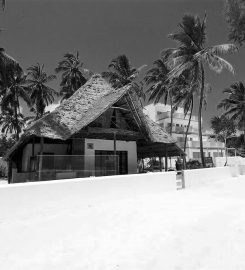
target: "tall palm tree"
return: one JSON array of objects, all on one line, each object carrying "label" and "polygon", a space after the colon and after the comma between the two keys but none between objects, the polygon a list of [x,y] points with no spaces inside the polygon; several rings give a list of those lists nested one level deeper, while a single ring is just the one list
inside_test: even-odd
[{"label": "tall palm tree", "polygon": [[11,133],[15,133],[15,134],[18,141],[19,134],[20,134],[25,123],[23,114],[19,113],[17,115],[17,120],[14,110],[11,108],[6,108],[2,113],[0,118],[0,122],[1,128],[2,126],[1,132],[6,134]]},{"label": "tall palm tree", "polygon": [[118,57],[112,60],[108,67],[109,71],[103,72],[102,71],[102,76],[107,79],[108,79],[112,86],[116,89],[117,89],[129,84],[132,84],[133,89],[137,94],[140,97],[144,98],[144,95],[142,85],[138,83],[135,81],[138,77],[140,73],[140,71],[147,65],[144,65],[138,68],[136,68],[131,65],[129,60],[126,55],[119,55]]},{"label": "tall palm tree", "polygon": [[[13,110],[16,123],[18,122],[18,116],[21,112],[20,111],[20,99],[24,100],[27,104],[29,106],[31,106],[31,100],[29,94],[29,90],[26,85],[26,76],[21,75],[17,75],[11,79],[11,83],[9,87],[6,90],[2,99],[1,106],[3,111],[9,107],[11,107]],[[17,128],[17,141],[19,138],[19,133]]]},{"label": "tall palm tree", "polygon": [[165,53],[169,53],[173,68],[169,74],[169,80],[172,80],[177,77],[177,78],[184,73],[188,73],[190,77],[195,78],[199,97],[198,121],[199,125],[198,129],[199,133],[200,146],[201,160],[204,167],[205,167],[205,162],[203,150],[202,129],[202,111],[205,95],[205,70],[204,66],[207,65],[212,70],[219,73],[225,68],[234,74],[234,70],[231,64],[221,57],[223,55],[229,53],[237,52],[237,47],[232,44],[227,44],[211,46],[206,47],[206,15],[202,21],[201,21],[199,17],[190,15],[185,15],[179,25],[179,30],[175,33],[169,35],[170,38],[178,43],[179,47],[166,50]]},{"label": "tall palm tree", "polygon": [[60,94],[64,96],[63,97],[62,100],[66,99],[73,95],[74,92],[87,82],[87,78],[86,77],[87,75],[91,76],[91,72],[84,68],[83,67],[84,64],[81,61],[79,57],[79,53],[77,51],[76,55],[75,55],[71,53],[66,53],[63,58],[58,64],[58,67],[55,69],[56,73],[61,73],[61,85],[60,83],[61,89]]},{"label": "tall palm tree", "polygon": [[28,71],[27,83],[29,84],[30,92],[30,96],[31,100],[34,105],[34,109],[36,113],[36,119],[38,119],[42,117],[45,111],[45,107],[54,102],[54,95],[58,95],[56,91],[49,86],[47,84],[57,78],[56,77],[55,75],[47,75],[47,74],[44,70],[44,65],[41,66],[38,62],[37,64],[32,66],[27,69]]},{"label": "tall palm tree", "polygon": [[223,108],[225,111],[223,115],[225,116],[229,116],[231,120],[235,121],[240,129],[243,130],[244,134],[244,142],[245,140],[245,87],[243,83],[239,82],[240,83],[235,83],[233,84],[228,88],[223,91],[224,93],[228,94],[228,97],[222,100],[218,106],[218,108]]}]

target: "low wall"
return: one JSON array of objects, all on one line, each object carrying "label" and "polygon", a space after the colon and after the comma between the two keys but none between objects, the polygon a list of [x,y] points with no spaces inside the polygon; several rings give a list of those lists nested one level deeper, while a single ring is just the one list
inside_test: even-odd
[{"label": "low wall", "polygon": [[[227,165],[228,165],[232,166],[242,164],[240,165],[245,165],[245,158],[243,158],[239,156],[234,156],[232,157],[227,157]],[[226,157],[216,157],[214,161],[216,167],[223,167],[225,165],[226,161]]]},{"label": "low wall", "polygon": [[18,215],[19,210],[23,213],[24,210],[29,216],[32,212],[43,211],[44,208],[51,208],[56,204],[61,204],[67,207],[72,202],[87,207],[95,202],[101,201],[99,202],[111,201],[125,198],[129,199],[138,196],[146,194],[157,193],[176,190],[176,172],[161,172],[157,173],[153,173],[130,175],[98,177],[84,178],[68,180],[59,180],[44,182],[21,183],[0,186],[0,194],[1,216],[5,215]]},{"label": "low wall", "polygon": [[215,181],[227,178],[231,178],[233,176],[237,176],[232,174],[232,170],[233,168],[227,166],[225,167],[206,168],[202,169],[186,170],[184,172],[184,177],[185,187],[187,188],[189,187],[204,186]]}]

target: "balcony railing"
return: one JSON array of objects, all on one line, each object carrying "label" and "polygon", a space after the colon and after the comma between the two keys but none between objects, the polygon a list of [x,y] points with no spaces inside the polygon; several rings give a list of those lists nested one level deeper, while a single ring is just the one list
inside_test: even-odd
[{"label": "balcony railing", "polygon": [[[177,126],[173,126],[172,128],[172,132],[175,133],[181,134],[185,134],[186,130],[186,127]],[[190,127],[188,130],[188,134],[192,133],[197,134],[198,134],[198,130],[196,128]],[[166,129],[167,132],[170,133],[170,126],[167,126]]]},{"label": "balcony railing", "polygon": [[[222,148],[226,147],[224,145],[224,143],[220,142],[213,142],[207,141],[203,141],[203,147],[206,148]],[[198,141],[188,141],[187,143],[188,147],[193,148],[199,148],[200,146],[200,142]]]},{"label": "balcony railing", "polygon": [[[169,112],[158,112],[156,118],[158,120],[169,118],[171,118],[171,113]],[[189,114],[186,115],[186,118],[183,113],[174,113],[173,118],[180,119],[189,119]],[[193,121],[197,121],[198,120],[197,116],[192,116],[192,118],[191,118]]]}]

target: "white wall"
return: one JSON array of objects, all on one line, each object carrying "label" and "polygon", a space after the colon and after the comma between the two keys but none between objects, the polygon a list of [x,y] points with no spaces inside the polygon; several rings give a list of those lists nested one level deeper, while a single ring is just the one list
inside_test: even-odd
[{"label": "white wall", "polygon": [[[88,158],[85,159],[85,170],[94,170],[95,168],[95,150],[99,150],[112,151],[114,150],[114,141],[112,140],[89,139],[85,139],[85,154]],[[134,141],[116,141],[116,150],[119,151],[127,151],[128,153],[128,173],[131,174],[137,173],[137,149],[136,142]],[[93,145],[93,149],[88,149],[88,143],[92,143]]]},{"label": "white wall", "polygon": [[[238,165],[240,164],[245,165],[245,158],[243,158],[239,156],[234,156],[232,157],[227,157],[227,165],[232,165],[230,166]],[[225,165],[226,159],[226,157],[216,157],[215,160],[215,164],[217,167],[221,167]]]},{"label": "white wall", "polygon": [[[44,152],[48,152],[53,153],[56,155],[66,155],[67,149],[67,144],[44,144],[43,151]],[[32,155],[32,143],[31,145],[30,143],[26,145],[23,150],[22,167],[23,172],[24,172],[28,171],[29,161],[30,163],[30,158]],[[38,154],[40,151],[40,146],[39,142],[38,144],[36,143],[34,147],[34,155],[38,155]]]},{"label": "white wall", "polygon": [[148,194],[161,193],[168,191],[176,191],[176,172],[163,172],[161,173],[153,173],[133,175],[109,176],[93,178],[95,177],[69,180],[60,180],[44,182],[23,183],[19,184],[0,185],[0,193],[1,219],[6,215],[11,215],[14,217],[20,210],[25,211],[29,216],[33,212],[42,211],[43,207],[47,207],[51,209],[53,205],[57,204],[66,206],[70,204],[68,203],[75,200],[78,204],[87,207],[95,201],[108,201],[119,200],[124,198],[128,199]]},{"label": "white wall", "polygon": [[227,179],[232,177],[233,176],[237,176],[232,174],[232,168],[231,168],[227,166],[226,167],[206,168],[201,169],[185,170],[184,173],[184,178],[185,186],[186,188],[191,187],[204,186],[204,185],[212,183],[218,180]]}]

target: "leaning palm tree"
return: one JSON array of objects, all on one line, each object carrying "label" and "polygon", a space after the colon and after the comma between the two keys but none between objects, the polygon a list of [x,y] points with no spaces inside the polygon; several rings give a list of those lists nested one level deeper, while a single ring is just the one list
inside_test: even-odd
[{"label": "leaning palm tree", "polygon": [[17,119],[13,109],[9,107],[10,108],[6,108],[2,113],[0,117],[1,132],[7,135],[9,133],[14,133],[16,137],[17,141],[25,123],[23,114],[19,113],[17,115]]},{"label": "leaning palm tree", "polygon": [[63,97],[62,100],[69,98],[71,95],[83,85],[87,82],[87,78],[88,74],[90,77],[91,73],[91,72],[83,67],[84,64],[81,61],[79,57],[79,53],[77,51],[76,55],[75,55],[71,53],[67,53],[65,54],[63,59],[58,63],[58,67],[55,69],[56,73],[61,73],[61,83],[60,85],[61,89],[60,93]]},{"label": "leaning palm tree", "polygon": [[[26,85],[26,76],[21,75],[17,76],[17,75],[11,79],[11,83],[4,94],[1,103],[1,107],[3,111],[8,108],[11,107],[13,110],[15,118],[16,124],[18,121],[18,116],[21,112],[20,111],[20,99],[24,100],[28,106],[31,106],[31,100],[29,94],[29,90]],[[19,133],[17,129],[17,141],[19,138]]]},{"label": "leaning palm tree", "polygon": [[116,89],[120,88],[126,85],[131,84],[133,89],[139,97],[145,98],[144,94],[142,84],[137,83],[136,80],[139,76],[140,72],[146,65],[144,65],[138,68],[136,68],[131,65],[129,60],[126,55],[121,55],[116,58],[112,60],[108,67],[109,71],[103,72],[102,71],[102,76],[107,79],[108,79],[109,83]]},{"label": "leaning palm tree", "polygon": [[205,95],[205,79],[206,79],[204,66],[207,65],[212,70],[219,73],[225,68],[234,74],[234,70],[231,64],[221,57],[221,56],[225,54],[237,52],[237,47],[232,44],[227,44],[211,46],[206,47],[206,15],[202,21],[201,21],[199,17],[190,15],[185,15],[179,25],[179,30],[175,33],[169,35],[170,38],[180,45],[176,48],[168,49],[163,52],[169,54],[173,68],[169,74],[169,79],[170,81],[177,77],[177,78],[184,73],[188,73],[191,78],[196,78],[197,90],[199,97],[198,119],[199,127],[198,126],[199,134],[200,146],[201,160],[204,167],[205,167],[205,162],[203,150],[202,131],[202,112]]},{"label": "leaning palm tree", "polygon": [[54,102],[54,96],[59,94],[56,91],[49,86],[47,84],[55,79],[57,77],[54,75],[47,75],[47,74],[44,70],[44,65],[41,66],[38,62],[37,64],[32,66],[27,69],[28,71],[27,83],[29,84],[30,92],[30,96],[31,100],[34,105],[34,109],[33,109],[36,113],[36,119],[38,119],[42,117],[45,111],[45,107]]},{"label": "leaning palm tree", "polygon": [[225,116],[229,116],[231,120],[235,121],[240,129],[243,130],[244,134],[244,142],[245,140],[245,87],[243,83],[239,82],[240,83],[235,83],[233,84],[228,88],[223,91],[224,93],[228,94],[228,97],[222,100],[218,106],[218,108],[223,108],[225,111],[223,115]]}]

